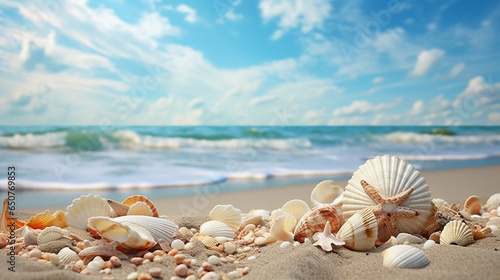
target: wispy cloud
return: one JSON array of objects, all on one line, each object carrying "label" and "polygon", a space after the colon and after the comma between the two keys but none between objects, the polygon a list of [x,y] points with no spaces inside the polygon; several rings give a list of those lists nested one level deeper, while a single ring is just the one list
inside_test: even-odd
[{"label": "wispy cloud", "polygon": [[409,74],[411,76],[421,76],[427,74],[431,69],[435,67],[445,54],[444,50],[438,49],[430,49],[432,50],[422,51],[418,56],[417,61],[414,68]]}]

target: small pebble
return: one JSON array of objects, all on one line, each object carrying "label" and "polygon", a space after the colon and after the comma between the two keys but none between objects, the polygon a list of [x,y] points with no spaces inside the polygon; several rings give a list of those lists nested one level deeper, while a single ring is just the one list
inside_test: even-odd
[{"label": "small pebble", "polygon": [[191,265],[198,265],[198,261],[195,259],[191,259]]},{"label": "small pebble", "polygon": [[208,262],[213,265],[217,265],[221,263],[221,261],[219,257],[215,256],[211,256],[208,258]]},{"label": "small pebble", "polygon": [[57,266],[58,265],[60,264],[60,260],[58,256],[57,255],[52,253],[51,255],[50,253],[50,260],[52,264]]},{"label": "small pebble", "polygon": [[196,280],[196,276],[194,275],[190,275],[186,278],[184,279],[186,280]]},{"label": "small pebble", "polygon": [[110,268],[106,268],[104,269],[99,271],[100,274],[111,274],[111,269]]},{"label": "small pebble", "polygon": [[186,257],[184,254],[178,254],[174,256],[174,260],[177,265],[182,264]]},{"label": "small pebble", "polygon": [[137,266],[141,264],[142,264],[142,263],[144,259],[140,257],[134,257],[129,261],[133,264]]},{"label": "small pebble", "polygon": [[85,265],[83,260],[80,260],[76,262],[75,265],[77,267],[81,269],[85,266],[83,265]]},{"label": "small pebble", "polygon": [[138,257],[142,257],[140,258],[144,257],[145,253],[146,254],[151,252],[144,250],[143,251],[139,251],[136,256]]},{"label": "small pebble", "polygon": [[424,243],[423,248],[423,249],[427,249],[435,246],[436,244],[437,243],[433,240],[428,240]]},{"label": "small pebble", "polygon": [[127,275],[127,280],[134,280],[138,279],[139,274],[137,272],[133,272]]},{"label": "small pebble", "polygon": [[221,257],[220,259],[222,263],[228,263],[228,259],[224,257]]},{"label": "small pebble", "polygon": [[182,278],[177,276],[173,276],[169,279],[172,280],[182,280]]},{"label": "small pebble", "polygon": [[152,276],[149,273],[143,272],[139,274],[138,279],[139,280],[152,280]]},{"label": "small pebble", "polygon": [[79,242],[77,245],[77,249],[78,248],[82,250],[86,248],[85,244],[83,242]]},{"label": "small pebble", "polygon": [[253,249],[251,247],[247,246],[243,248],[243,252],[249,252]]},{"label": "small pebble", "polygon": [[300,242],[296,241],[295,241],[293,245],[295,246],[293,247],[296,247],[300,245]]},{"label": "small pebble", "polygon": [[240,277],[241,276],[239,272],[235,270],[230,272],[226,275],[232,279],[235,279]]},{"label": "small pebble", "polygon": [[247,260],[251,260],[249,261],[254,260],[256,259],[256,256],[251,256],[247,258]]},{"label": "small pebble", "polygon": [[48,253],[42,253],[41,259],[45,260],[50,261],[50,254]]},{"label": "small pebble", "polygon": [[173,249],[182,250],[184,249],[185,245],[183,241],[179,239],[176,239],[172,241],[170,245]]},{"label": "small pebble", "polygon": [[191,233],[191,231],[185,227],[182,227],[178,229],[179,233],[184,237],[190,237]]},{"label": "small pebble", "polygon": [[35,248],[33,249],[28,253],[28,257],[30,258],[34,258],[39,259],[42,257],[42,253],[39,249]]},{"label": "small pebble", "polygon": [[185,250],[192,250],[194,246],[191,242],[189,242],[185,244],[184,247]]},{"label": "small pebble", "polygon": [[178,252],[178,250],[177,249],[173,249],[169,251],[168,254],[169,256],[174,257]]},{"label": "small pebble", "polygon": [[265,237],[257,237],[254,242],[255,245],[261,246],[267,244],[267,241]]},{"label": "small pebble", "polygon": [[246,274],[248,274],[250,272],[250,268],[248,267],[244,267],[243,269],[243,273]]},{"label": "small pebble", "polygon": [[290,246],[292,244],[288,241],[285,241],[280,244],[280,248],[286,248]]},{"label": "small pebble", "polygon": [[493,225],[488,226],[491,228],[492,232],[494,232],[498,230],[498,227],[497,227]]},{"label": "small pebble", "polygon": [[111,268],[113,267],[113,263],[112,265],[111,261],[105,261],[103,265],[101,266],[105,269],[107,268]]},{"label": "small pebble", "polygon": [[256,227],[254,224],[249,224],[245,226],[244,230],[250,231],[254,231]]},{"label": "small pebble", "polygon": [[163,263],[164,259],[164,257],[162,256],[155,256],[153,260],[153,262],[158,263]]},{"label": "small pebble", "polygon": [[104,261],[102,257],[98,256],[94,257],[93,261],[96,261],[101,263],[102,265],[104,262]]},{"label": "small pebble", "polygon": [[115,267],[120,267],[121,265],[121,261],[118,257],[114,256],[113,255],[110,259],[110,261],[113,265]]},{"label": "small pebble", "polygon": [[224,242],[224,252],[227,254],[233,254],[236,250],[237,249],[235,244],[230,242],[226,242],[225,244]]},{"label": "small pebble", "polygon": [[227,259],[229,263],[235,263],[233,262],[237,259],[235,257],[231,256],[227,256]]},{"label": "small pebble", "polygon": [[145,259],[147,259],[151,261],[154,259],[155,255],[153,253],[149,252],[147,253],[142,257]]},{"label": "small pebble", "polygon": [[311,240],[308,238],[306,238],[303,244],[306,245],[312,245],[313,244]]},{"label": "small pebble", "polygon": [[206,274],[202,277],[201,276],[201,280],[219,280],[221,279],[219,275],[217,273],[213,272],[209,272]]},{"label": "small pebble", "polygon": [[186,277],[188,274],[188,267],[186,265],[182,264],[181,264],[177,266],[174,271],[176,275],[182,277]]},{"label": "small pebble", "polygon": [[212,265],[213,264],[211,264],[208,262],[203,262],[201,267],[203,267],[201,268],[205,271],[211,272],[209,271],[214,271],[214,269]]},{"label": "small pebble", "polygon": [[89,262],[86,268],[87,270],[94,271],[100,271],[102,268],[102,263],[101,263],[98,261],[93,261]]},{"label": "small pebble", "polygon": [[80,274],[86,275],[90,275],[91,273],[91,271],[87,269],[85,269],[81,271]]},{"label": "small pebble", "polygon": [[190,265],[191,267],[192,261],[191,259],[186,259],[183,261],[183,265],[184,264],[189,267]]},{"label": "small pebble", "polygon": [[162,250],[156,250],[152,253],[156,256],[162,256],[166,255],[166,252]]},{"label": "small pebble", "polygon": [[196,228],[192,228],[190,229],[192,233],[197,233],[197,229]]},{"label": "small pebble", "polygon": [[159,278],[161,276],[162,270],[161,268],[157,267],[153,267],[149,269],[149,273],[152,277]]},{"label": "small pebble", "polygon": [[149,259],[144,259],[142,263],[142,265],[143,265],[147,264],[151,262]]}]

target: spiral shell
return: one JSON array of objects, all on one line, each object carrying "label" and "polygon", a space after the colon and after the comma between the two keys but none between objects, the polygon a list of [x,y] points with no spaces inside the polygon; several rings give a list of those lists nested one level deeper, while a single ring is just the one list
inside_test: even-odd
[{"label": "spiral shell", "polygon": [[366,208],[359,211],[349,218],[340,229],[337,234],[337,237],[345,242],[344,246],[350,249],[357,251],[368,251],[374,248],[376,239],[378,235],[378,230],[377,221],[375,216],[373,212],[370,208]]},{"label": "spiral shell", "polygon": [[466,246],[474,242],[474,239],[471,228],[466,224],[459,220],[455,220],[446,224],[440,236],[440,244],[442,244]]},{"label": "spiral shell", "polygon": [[331,228],[331,232],[335,233],[340,229],[341,221],[339,215],[336,208],[331,205],[325,204],[321,204],[314,207],[301,218],[297,224],[295,228],[294,235],[296,240],[300,242],[304,242],[306,238],[310,238],[317,232],[322,232],[324,229],[327,221],[329,221]]},{"label": "spiral shell", "polygon": [[409,245],[396,245],[387,249],[382,252],[383,260],[383,266],[390,268],[413,268],[415,269],[424,267],[430,263],[430,261],[425,253],[421,250],[417,248],[413,247]]}]

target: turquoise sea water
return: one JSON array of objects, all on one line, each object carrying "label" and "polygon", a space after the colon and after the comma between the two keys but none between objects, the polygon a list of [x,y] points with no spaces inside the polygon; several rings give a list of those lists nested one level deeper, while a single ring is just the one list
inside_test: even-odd
[{"label": "turquoise sea water", "polygon": [[[496,164],[500,164],[500,127],[462,127],[356,126],[334,127],[321,126],[293,127],[284,126],[266,127],[226,126],[222,127],[202,126],[176,127],[137,126],[102,129],[98,127],[54,127],[50,126],[24,127],[0,127],[0,166],[5,172],[1,172],[0,180],[5,186],[7,166],[15,166],[17,171],[16,183],[21,206],[34,207],[63,204],[82,193],[105,193],[108,198],[119,198],[138,192],[156,197],[195,194],[210,186],[218,185],[218,190],[227,191],[308,182],[313,183],[325,178],[346,178],[370,157],[387,154],[397,155],[409,161],[422,170],[426,170]],[[48,192],[53,198],[47,199]]]}]

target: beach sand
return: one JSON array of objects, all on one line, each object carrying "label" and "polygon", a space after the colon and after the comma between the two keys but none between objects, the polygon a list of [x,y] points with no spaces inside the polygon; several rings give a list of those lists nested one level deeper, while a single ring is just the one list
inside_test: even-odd
[{"label": "beach sand", "polygon": [[[241,264],[225,264],[215,266],[215,272],[228,273],[237,268],[250,267],[250,272],[241,279],[428,279],[497,279],[500,274],[500,231],[496,231],[484,239],[478,240],[466,247],[441,245],[424,250],[430,260],[430,264],[420,269],[389,269],[382,266],[381,248],[366,252],[356,252],[341,248],[334,252],[325,252],[315,247],[304,244],[281,249],[278,243],[267,245],[250,252],[248,256],[253,255],[257,258],[253,260],[242,259]],[[192,197],[152,199],[160,214],[168,216],[180,226],[199,228],[200,223],[207,220],[208,211],[218,204],[231,204],[245,212],[254,209],[263,209],[272,210],[280,207],[288,200],[297,198],[309,202],[309,196],[314,184],[245,191],[219,193],[216,185],[209,192]],[[500,192],[500,166],[481,167],[421,172],[427,181],[433,198],[442,198],[450,203],[463,203],[466,198],[473,194],[479,196],[484,204],[490,195]],[[94,273],[90,276],[83,276],[56,268],[50,264],[39,263],[19,257],[16,260],[16,271],[14,275],[7,271],[5,248],[0,253],[0,279],[102,279],[106,275]],[[134,271],[146,271],[153,266],[163,267],[162,279],[169,279],[173,276],[174,262],[170,257],[164,264],[150,264],[138,266],[125,262],[121,268],[114,268],[111,275],[116,279],[125,279],[128,274]],[[193,250],[181,251],[189,257],[203,262],[214,252],[204,248],[201,243],[195,241]],[[28,209],[24,212],[18,211],[20,218],[28,217],[42,209]],[[48,208],[52,210],[64,210],[65,206]],[[343,188],[348,181],[336,181]],[[422,249],[422,244],[412,245]],[[77,232],[86,236],[87,232]]]}]

